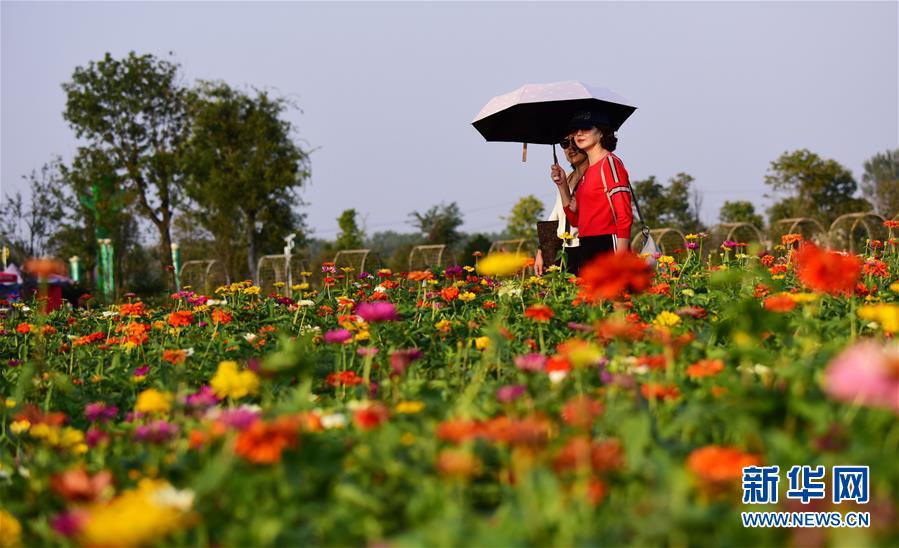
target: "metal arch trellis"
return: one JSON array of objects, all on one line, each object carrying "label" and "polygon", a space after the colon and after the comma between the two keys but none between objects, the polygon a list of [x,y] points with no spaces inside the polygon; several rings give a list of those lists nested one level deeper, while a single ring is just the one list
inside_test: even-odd
[{"label": "metal arch trellis", "polygon": [[768,244],[764,234],[760,229],[751,223],[741,222],[736,222],[734,223],[721,223],[712,229],[715,230],[719,228],[728,230],[725,240],[732,240],[739,229],[748,229],[754,232],[758,242],[764,245]]},{"label": "metal arch trellis", "polygon": [[[685,246],[686,240],[684,233],[678,229],[669,227],[661,227],[650,230],[650,235],[656,243],[661,253],[668,254],[669,247],[672,245],[681,245]],[[645,238],[642,232],[639,230],[632,240],[631,247],[632,250],[639,251],[643,246],[645,242]],[[671,242],[673,236],[675,242]]]},{"label": "metal arch trellis", "polygon": [[509,252],[520,252],[522,247],[525,243],[525,239],[512,239],[508,240],[497,240],[492,242],[487,254],[489,254],[502,251]]},{"label": "metal arch trellis", "polygon": [[[817,243],[826,247],[830,247],[830,238],[828,230],[821,223],[815,219],[806,217],[789,218],[781,219],[773,223],[769,231],[769,239],[771,244],[775,245],[780,243],[781,236],[794,233],[803,225],[810,225],[818,230],[816,231],[809,231],[809,238]],[[779,233],[775,230],[779,227],[790,225],[786,231]],[[817,238],[811,237],[817,235]]]},{"label": "metal arch trellis", "polygon": [[371,251],[368,249],[354,249],[350,250],[342,250],[338,251],[333,260],[336,269],[339,270],[345,267],[350,267],[355,269],[357,273],[364,271],[366,259]]},{"label": "metal arch trellis", "polygon": [[192,260],[184,262],[179,272],[179,277],[182,281],[182,286],[190,286],[196,291],[203,291],[204,294],[212,294],[217,287],[230,283],[230,279],[226,270],[218,260]]},{"label": "metal arch trellis", "polygon": [[426,270],[436,266],[438,267],[442,266],[442,259],[446,248],[446,244],[434,244],[432,245],[418,245],[413,247],[410,251],[408,258],[408,265],[409,271],[422,270]]},{"label": "metal arch trellis", "polygon": [[[829,238],[832,244],[838,238],[845,236],[848,243],[848,252],[855,253],[855,238],[852,238],[860,224],[864,229],[868,239],[876,239],[876,233],[868,223],[868,219],[878,219],[877,227],[882,227],[886,219],[871,211],[842,214],[831,223],[828,233]],[[848,232],[841,234],[838,225],[850,219],[852,222]]]}]

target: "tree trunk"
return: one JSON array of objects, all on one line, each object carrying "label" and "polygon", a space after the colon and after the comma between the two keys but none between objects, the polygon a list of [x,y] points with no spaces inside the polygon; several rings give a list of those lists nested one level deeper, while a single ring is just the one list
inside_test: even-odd
[{"label": "tree trunk", "polygon": [[255,281],[258,286],[259,280],[257,279],[256,264],[255,231],[255,212],[248,212],[246,215],[246,235],[248,247],[247,254],[248,266],[248,270],[250,274],[250,278]]}]

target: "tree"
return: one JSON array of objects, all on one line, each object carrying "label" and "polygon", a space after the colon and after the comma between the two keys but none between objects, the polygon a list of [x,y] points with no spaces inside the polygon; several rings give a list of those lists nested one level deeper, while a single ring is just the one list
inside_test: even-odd
[{"label": "tree", "polygon": [[195,216],[213,236],[223,252],[233,256],[236,247],[245,247],[247,269],[254,278],[258,245],[265,239],[271,244],[290,233],[303,230],[303,217],[293,211],[293,205],[303,203],[295,193],[309,176],[309,155],[292,140],[292,124],[281,117],[289,105],[285,99],[271,97],[265,92],[257,91],[254,97],[221,83],[204,82],[190,97],[192,133],[184,154],[184,161],[189,177],[185,186]]},{"label": "tree", "polygon": [[875,212],[886,218],[891,219],[899,214],[899,149],[878,153],[864,163],[864,170],[861,187],[864,196],[874,207]]},{"label": "tree", "polygon": [[412,218],[411,224],[417,228],[425,238],[427,244],[444,244],[451,247],[461,240],[462,236],[457,229],[463,224],[462,215],[457,203],[453,202],[448,205],[442,203],[431,208],[424,213],[415,212],[409,213]]},{"label": "tree", "polygon": [[87,139],[90,147],[105,154],[115,172],[108,175],[120,176],[135,194],[138,208],[159,231],[160,259],[164,265],[171,265],[171,223],[181,192],[183,177],[181,153],[188,134],[187,90],[178,83],[178,65],[147,55],[139,55],[131,51],[125,59],[114,59],[108,52],[100,62],[90,62],[87,67],[76,67],[71,81],[62,85],[67,97],[64,117],[75,131],[77,137]]},{"label": "tree", "polygon": [[682,172],[669,179],[667,187],[657,182],[655,176],[650,176],[648,179],[632,183],[641,212],[645,218],[645,222],[652,228],[663,227],[670,227],[691,232],[701,231],[703,227],[699,217],[699,208],[701,204],[701,197],[692,185],[694,178],[688,174]]},{"label": "tree", "polygon": [[536,241],[537,237],[536,222],[543,220],[544,210],[544,205],[535,195],[528,195],[520,199],[513,207],[509,216],[501,218],[507,221],[507,225],[506,232],[509,237],[515,239],[523,238],[529,241]]},{"label": "tree", "polygon": [[753,225],[760,229],[764,229],[764,221],[760,214],[756,213],[753,203],[748,201],[725,201],[719,212],[719,221],[722,223],[748,223]]},{"label": "tree", "polygon": [[336,244],[337,249],[341,250],[346,249],[357,249],[362,247],[364,238],[364,234],[358,226],[356,219],[357,213],[355,209],[347,209],[342,212],[338,219],[338,225],[340,228],[340,232],[337,237]]},{"label": "tree", "polygon": [[869,210],[872,206],[865,199],[854,197],[858,189],[857,184],[850,171],[832,159],[825,159],[807,150],[803,149],[792,152],[785,152],[778,159],[773,161],[765,178],[765,183],[776,193],[780,193],[783,197],[769,208],[768,212],[771,223],[783,218],[798,217],[812,217],[827,226],[842,214]]},{"label": "tree", "polygon": [[29,184],[30,193],[29,201],[24,200],[21,191],[12,196],[7,196],[5,202],[0,208],[0,238],[10,246],[12,257],[20,263],[30,257],[48,255],[51,251],[52,237],[57,231],[65,213],[65,197],[61,188],[61,161],[57,159],[42,166],[40,171],[34,170],[28,175],[23,177]]}]

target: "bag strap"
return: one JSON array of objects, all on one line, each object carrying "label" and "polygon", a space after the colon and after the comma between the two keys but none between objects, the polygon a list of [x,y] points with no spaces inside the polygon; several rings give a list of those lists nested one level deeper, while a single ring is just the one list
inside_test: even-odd
[{"label": "bag strap", "polygon": [[[565,219],[564,226],[564,233],[571,234],[571,227],[570,222],[567,216],[563,210],[563,215]],[[581,176],[570,191],[570,196],[574,197],[585,175]],[[578,172],[577,171],[577,167],[574,168],[574,173]],[[566,185],[568,184],[566,180]]]},{"label": "bag strap", "polygon": [[[606,183],[604,170],[601,170],[603,186],[607,196],[614,221],[617,226],[617,218],[611,200],[611,195],[623,191],[629,191],[632,197],[632,204],[636,211],[638,219],[641,225],[641,231],[645,239],[650,238],[650,229],[645,222],[639,207],[639,204],[632,186],[627,179],[627,190],[623,187],[616,187],[610,192],[607,187]],[[620,182],[617,169],[612,158],[611,152],[606,158],[609,163],[613,178],[616,183]]]}]

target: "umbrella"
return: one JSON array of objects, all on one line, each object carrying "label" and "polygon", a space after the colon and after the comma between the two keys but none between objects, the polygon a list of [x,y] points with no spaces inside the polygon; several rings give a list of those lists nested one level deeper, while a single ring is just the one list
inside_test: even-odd
[{"label": "umbrella", "polygon": [[605,114],[616,131],[636,109],[626,98],[606,88],[590,86],[578,81],[565,81],[548,84],[527,84],[509,93],[492,98],[471,123],[487,141],[500,141],[545,144],[555,144],[564,136],[569,122],[573,116],[582,111]]}]

